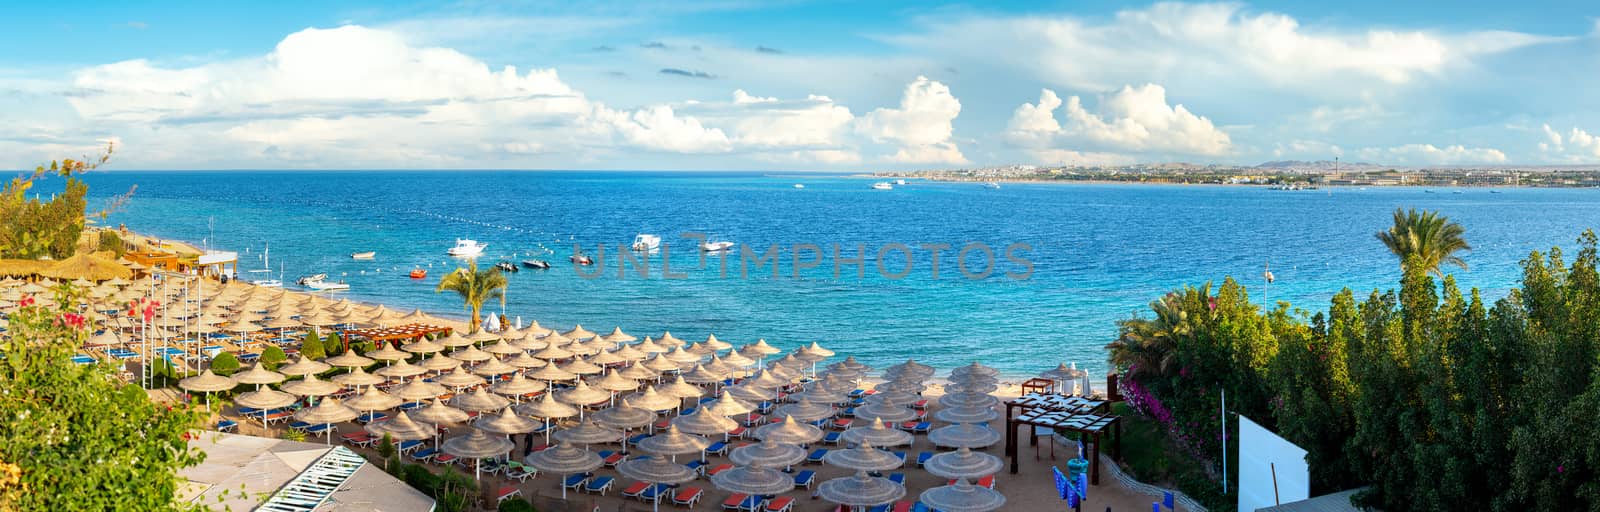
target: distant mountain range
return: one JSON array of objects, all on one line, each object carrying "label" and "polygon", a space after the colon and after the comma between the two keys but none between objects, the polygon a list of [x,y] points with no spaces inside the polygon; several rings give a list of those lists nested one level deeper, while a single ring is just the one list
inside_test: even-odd
[{"label": "distant mountain range", "polygon": [[1327,160],[1313,161],[1284,160],[1264,162],[1253,168],[1271,170],[1279,172],[1329,172],[1337,170],[1342,171],[1363,171],[1384,170],[1394,167],[1363,162],[1331,161]]}]

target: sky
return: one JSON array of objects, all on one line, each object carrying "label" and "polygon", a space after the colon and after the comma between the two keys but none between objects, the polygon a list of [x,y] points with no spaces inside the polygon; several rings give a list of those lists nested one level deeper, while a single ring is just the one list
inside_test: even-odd
[{"label": "sky", "polygon": [[1013,164],[1068,165],[1180,162],[1252,165],[1272,160],[1328,160],[1399,165],[1563,165],[1600,163],[1600,94],[1588,94],[1600,77],[1600,5],[1589,2],[1256,2],[1252,3],[1012,2],[953,3],[687,0],[664,2],[253,2],[210,5],[163,2],[36,2],[9,4],[0,30],[0,168],[30,168],[43,161],[92,153],[113,142],[115,169],[572,169],[860,171],[959,168]]}]

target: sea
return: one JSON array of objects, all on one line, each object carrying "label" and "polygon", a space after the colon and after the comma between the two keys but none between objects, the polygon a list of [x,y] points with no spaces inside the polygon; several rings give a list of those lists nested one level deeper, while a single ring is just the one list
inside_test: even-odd
[{"label": "sea", "polygon": [[[504,305],[492,301],[484,310],[555,328],[621,329],[641,337],[669,332],[693,342],[711,335],[738,345],[762,339],[784,349],[814,342],[880,368],[910,358],[944,369],[979,361],[1022,379],[1066,361],[1100,376],[1107,370],[1105,346],[1116,338],[1118,320],[1148,315],[1148,303],[1174,288],[1234,278],[1244,283],[1257,303],[1285,301],[1308,311],[1325,310],[1331,296],[1346,287],[1364,293],[1397,285],[1398,263],[1375,238],[1399,207],[1437,210],[1466,227],[1468,270],[1450,268],[1463,287],[1479,287],[1489,299],[1502,297],[1519,282],[1519,260],[1559,244],[1575,252],[1575,238],[1600,223],[1600,189],[1348,188],[1284,191],[1248,186],[1006,183],[996,190],[977,183],[913,181],[876,191],[872,179],[842,175],[717,172],[284,171],[112,171],[89,173],[91,211],[137,185],[134,196],[100,223],[239,254],[241,270],[262,269],[290,284],[301,275],[324,273],[351,286],[331,296],[458,316],[467,314],[458,296],[434,291],[440,276],[468,262],[445,255],[459,237],[487,243],[478,265],[540,259],[553,268],[510,273]],[[727,253],[704,255],[694,234],[736,245]],[[662,245],[651,253],[627,248],[640,233],[660,236]],[[568,262],[575,249],[596,261],[589,267]],[[375,251],[371,261],[351,259],[352,252]],[[407,277],[417,267],[429,271],[425,280]]]}]

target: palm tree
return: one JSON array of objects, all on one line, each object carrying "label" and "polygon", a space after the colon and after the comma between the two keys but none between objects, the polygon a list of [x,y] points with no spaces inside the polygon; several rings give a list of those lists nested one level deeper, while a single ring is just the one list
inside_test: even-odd
[{"label": "palm tree", "polygon": [[1168,294],[1150,304],[1154,318],[1133,318],[1119,322],[1119,338],[1107,346],[1112,364],[1119,368],[1126,368],[1132,376],[1164,376],[1172,374],[1177,361],[1177,350],[1181,339],[1192,332],[1192,325],[1185,307],[1185,301],[1209,302],[1211,284],[1207,283],[1201,288],[1188,286]]},{"label": "palm tree", "polygon": [[480,271],[474,261],[464,268],[459,268],[442,278],[435,292],[442,292],[448,290],[454,291],[463,298],[466,307],[471,313],[471,323],[468,333],[476,333],[481,322],[480,313],[484,302],[493,299],[499,299],[503,306],[505,299],[504,291],[508,284],[506,277],[496,268],[492,267]]},{"label": "palm tree", "polygon": [[1389,230],[1376,233],[1376,238],[1404,263],[1414,256],[1425,271],[1442,277],[1441,267],[1446,264],[1456,265],[1464,270],[1469,267],[1456,253],[1472,250],[1470,246],[1463,238],[1464,228],[1436,212],[1429,211],[1405,210],[1397,208],[1393,215],[1394,224]]}]

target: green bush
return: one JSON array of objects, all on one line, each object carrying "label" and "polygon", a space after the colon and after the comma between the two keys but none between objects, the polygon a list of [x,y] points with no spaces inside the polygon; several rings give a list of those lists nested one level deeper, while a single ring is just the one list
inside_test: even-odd
[{"label": "green bush", "polygon": [[213,358],[210,367],[213,373],[223,376],[230,376],[240,368],[240,364],[236,356],[232,352],[223,351]]},{"label": "green bush", "polygon": [[119,258],[125,255],[126,249],[122,240],[118,234],[114,231],[108,230],[101,230],[98,237],[97,251],[111,251]]},{"label": "green bush", "polygon": [[343,342],[337,332],[332,332],[325,338],[323,343],[324,347],[324,353],[329,356],[341,355],[344,351]]},{"label": "green bush", "polygon": [[300,353],[303,357],[313,360],[318,360],[322,359],[326,356],[325,347],[315,330],[307,332],[304,339],[301,344]]},{"label": "green bush", "polygon": [[287,360],[287,356],[281,348],[275,345],[269,345],[261,354],[259,361],[269,370],[277,367],[278,364]]},{"label": "green bush", "polygon": [[304,431],[289,429],[282,434],[282,438],[286,440],[300,442],[305,442],[307,438],[307,434]]},{"label": "green bush", "polygon": [[501,501],[497,508],[498,512],[537,512],[537,510],[531,503],[524,499],[520,498],[513,498]]}]

